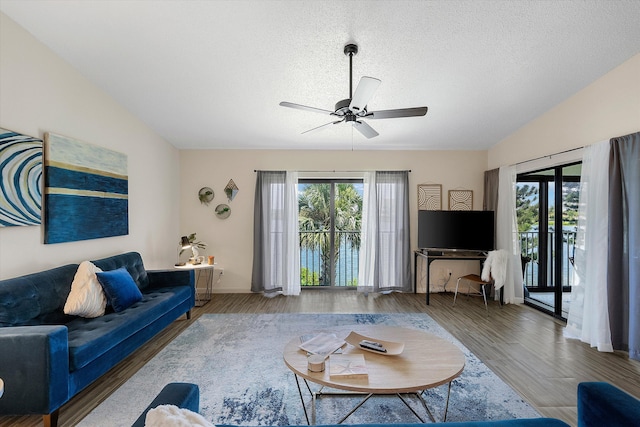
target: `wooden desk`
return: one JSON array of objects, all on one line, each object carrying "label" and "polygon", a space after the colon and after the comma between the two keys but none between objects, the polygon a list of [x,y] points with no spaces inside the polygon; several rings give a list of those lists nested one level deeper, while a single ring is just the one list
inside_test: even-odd
[{"label": "wooden desk", "polygon": [[440,260],[478,260],[482,264],[486,258],[486,254],[479,252],[442,251],[414,250],[414,292],[417,292],[417,262],[419,257],[425,259],[427,264],[426,271],[426,304],[429,305],[430,301],[430,288],[429,284],[430,272],[430,266],[433,261]]}]

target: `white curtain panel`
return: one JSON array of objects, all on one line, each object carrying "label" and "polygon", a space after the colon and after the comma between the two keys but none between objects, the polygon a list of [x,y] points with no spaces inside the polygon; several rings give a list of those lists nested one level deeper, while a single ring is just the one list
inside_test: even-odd
[{"label": "white curtain panel", "polygon": [[377,212],[375,172],[365,172],[363,182],[364,186],[363,195],[362,217],[361,232],[361,241],[359,257],[358,290],[364,292],[371,292],[374,288],[375,264],[375,250],[377,246]]},{"label": "white curtain panel", "polygon": [[608,243],[608,224],[609,158],[610,144],[608,140],[585,148],[583,156],[580,189],[578,228],[576,239],[574,265],[575,274],[567,323],[564,333],[566,337],[580,340],[602,351],[613,352],[610,330],[607,291],[607,276],[608,260],[605,254]]},{"label": "white curtain panel", "polygon": [[499,168],[498,208],[497,213],[496,248],[505,250],[509,254],[509,258],[507,268],[506,280],[502,290],[504,297],[504,303],[514,303],[519,304],[524,302],[523,280],[522,273],[520,247],[519,248],[516,209],[516,166],[504,166]]},{"label": "white curtain panel", "polygon": [[283,249],[284,257],[282,270],[283,280],[282,286],[284,295],[299,295],[301,290],[300,279],[300,244],[299,231],[298,208],[298,196],[297,192],[298,184],[298,172],[294,171],[287,171],[286,176],[284,203],[284,214],[285,218],[284,223]]}]

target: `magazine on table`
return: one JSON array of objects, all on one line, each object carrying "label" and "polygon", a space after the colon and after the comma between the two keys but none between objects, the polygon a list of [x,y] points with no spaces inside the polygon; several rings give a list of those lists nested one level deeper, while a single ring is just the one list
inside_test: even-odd
[{"label": "magazine on table", "polygon": [[302,336],[301,339],[302,342],[299,347],[303,350],[308,352],[308,353],[326,356],[336,351],[345,345],[345,340],[338,338],[335,334],[323,333],[325,332],[310,336]]}]

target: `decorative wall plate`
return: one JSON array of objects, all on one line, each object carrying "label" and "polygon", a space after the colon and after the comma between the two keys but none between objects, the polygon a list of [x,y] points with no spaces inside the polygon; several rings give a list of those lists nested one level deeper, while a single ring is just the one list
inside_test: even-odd
[{"label": "decorative wall plate", "polygon": [[204,187],[200,189],[198,193],[198,197],[201,203],[207,205],[214,199],[215,195],[214,191],[209,187]]},{"label": "decorative wall plate", "polygon": [[220,204],[215,207],[216,216],[221,219],[225,219],[229,217],[231,213],[231,210],[228,204]]}]

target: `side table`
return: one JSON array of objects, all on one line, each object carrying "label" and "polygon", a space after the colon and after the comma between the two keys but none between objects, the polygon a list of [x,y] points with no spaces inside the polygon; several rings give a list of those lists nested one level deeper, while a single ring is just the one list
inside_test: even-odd
[{"label": "side table", "polygon": [[[212,265],[203,263],[198,265],[189,264],[181,265],[183,266],[176,265],[175,268],[180,269],[190,269],[194,270],[195,274],[196,306],[202,306],[211,300],[213,285],[213,278],[215,269],[217,262]],[[201,279],[204,281],[204,292],[200,293],[198,291],[198,285]]]}]

